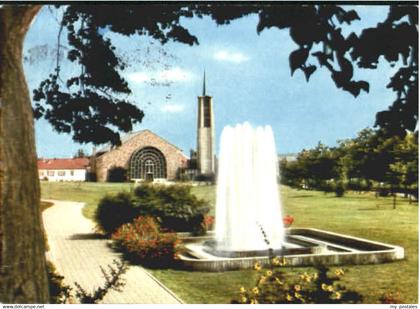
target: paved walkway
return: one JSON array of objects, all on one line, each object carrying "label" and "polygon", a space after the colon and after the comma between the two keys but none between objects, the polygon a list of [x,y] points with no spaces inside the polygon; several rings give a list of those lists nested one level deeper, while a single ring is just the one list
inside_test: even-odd
[{"label": "paved walkway", "polygon": [[[99,266],[106,268],[110,263],[120,255],[107,246],[108,240],[99,238],[93,233],[94,223],[82,215],[83,203],[58,201],[52,201],[55,205],[43,211],[43,219],[50,249],[47,253],[47,258],[54,263],[58,271],[65,279],[65,283],[72,286],[76,280],[86,291],[92,291],[93,287],[103,286],[104,280]],[[123,276],[126,283],[121,292],[111,290],[105,297],[102,303],[125,303],[148,304],[178,304],[182,302],[169,290],[165,287],[140,266],[130,266]]]}]

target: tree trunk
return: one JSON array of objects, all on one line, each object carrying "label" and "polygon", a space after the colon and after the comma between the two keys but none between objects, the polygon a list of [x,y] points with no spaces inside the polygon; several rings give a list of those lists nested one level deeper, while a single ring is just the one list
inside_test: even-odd
[{"label": "tree trunk", "polygon": [[397,191],[396,193],[395,188],[392,189],[393,199],[393,209],[396,209],[396,205]]},{"label": "tree trunk", "polygon": [[32,20],[40,9],[40,5],[3,5],[0,9],[0,189],[1,193],[0,216],[0,302],[7,303],[49,303],[48,283],[46,274],[45,251],[40,210],[40,189],[38,176],[34,134],[33,118],[30,98],[23,70],[22,59],[23,40]]}]

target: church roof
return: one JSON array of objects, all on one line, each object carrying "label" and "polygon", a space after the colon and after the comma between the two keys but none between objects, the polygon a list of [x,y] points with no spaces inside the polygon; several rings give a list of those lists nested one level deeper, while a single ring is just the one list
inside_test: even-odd
[{"label": "church roof", "polygon": [[[181,149],[155,133],[147,129],[142,130],[128,133],[121,137],[121,144],[123,144],[130,140],[132,138],[141,134],[148,132],[158,137],[167,143],[174,147],[182,153],[182,149]],[[95,153],[100,154],[113,150],[112,149],[112,145],[109,143]]]}]

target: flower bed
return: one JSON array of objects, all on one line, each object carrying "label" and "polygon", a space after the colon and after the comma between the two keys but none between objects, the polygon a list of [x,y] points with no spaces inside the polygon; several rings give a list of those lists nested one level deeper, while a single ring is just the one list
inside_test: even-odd
[{"label": "flower bed", "polygon": [[176,258],[179,241],[175,233],[161,233],[159,226],[154,218],[150,217],[144,217],[140,216],[131,223],[122,225],[112,236],[115,246],[124,253],[129,260],[143,264],[165,266],[173,263]]}]

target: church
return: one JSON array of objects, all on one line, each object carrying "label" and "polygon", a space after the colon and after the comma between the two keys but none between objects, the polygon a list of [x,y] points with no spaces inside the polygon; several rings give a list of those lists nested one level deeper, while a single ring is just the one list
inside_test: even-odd
[{"label": "church", "polygon": [[179,148],[168,141],[149,130],[144,130],[128,134],[122,138],[122,144],[117,147],[108,146],[97,151],[92,154],[90,167],[96,174],[97,181],[103,182],[109,180],[110,170],[117,168],[123,168],[126,172],[128,181],[172,181],[178,179],[183,172],[189,175],[201,175],[210,176],[215,175],[216,170],[215,149],[215,133],[213,103],[212,97],[206,94],[206,81],[204,72],[203,87],[202,95],[198,97],[197,132],[197,151],[191,153],[191,158],[188,158]]}]

